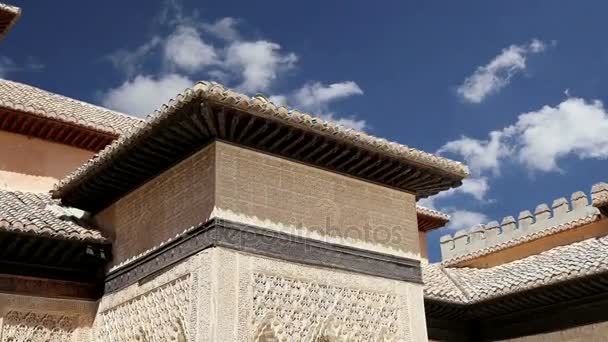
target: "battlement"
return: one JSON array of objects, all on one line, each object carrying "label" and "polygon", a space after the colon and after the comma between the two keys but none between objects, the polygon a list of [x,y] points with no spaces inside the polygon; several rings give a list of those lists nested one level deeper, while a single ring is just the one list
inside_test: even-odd
[{"label": "battlement", "polygon": [[553,201],[551,208],[545,203],[538,205],[532,214],[528,209],[519,213],[517,220],[512,216],[504,217],[501,222],[493,221],[470,228],[456,231],[453,235],[445,235],[440,238],[441,255],[444,261],[473,253],[486,248],[500,245],[515,239],[540,232],[550,228],[569,223],[587,217],[600,214],[598,207],[607,201],[603,200],[608,197],[608,183],[599,183],[592,186],[591,197],[591,203],[585,193],[581,191],[573,192],[570,201],[563,197]]}]

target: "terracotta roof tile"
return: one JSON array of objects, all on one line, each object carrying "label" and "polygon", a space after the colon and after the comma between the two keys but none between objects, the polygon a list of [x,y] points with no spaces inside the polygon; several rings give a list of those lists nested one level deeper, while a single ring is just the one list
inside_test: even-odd
[{"label": "terracotta roof tile", "polygon": [[67,189],[76,185],[95,169],[111,161],[130,145],[148,132],[157,127],[180,108],[196,97],[201,97],[209,101],[250,113],[258,117],[282,122],[286,124],[322,135],[328,136],[396,158],[409,161],[427,167],[437,169],[460,178],[468,177],[468,169],[464,164],[377,137],[317,118],[305,113],[278,106],[258,96],[252,98],[236,92],[216,83],[198,82],[195,86],[187,89],[157,111],[149,116],[146,121],[137,128],[123,135],[74,172],[63,179],[52,193],[59,198]]},{"label": "terracotta roof tile", "polygon": [[439,211],[425,207],[418,205],[416,205],[416,211],[418,215],[422,215],[439,220],[446,221],[446,222],[450,220],[450,216],[449,215]]},{"label": "terracotta roof tile", "polygon": [[470,303],[486,300],[504,295],[553,284],[563,281],[608,271],[608,237],[590,239],[558,247],[516,261],[489,268],[469,268],[445,267],[439,264],[423,265],[423,277],[425,284],[425,297],[433,299],[461,303]]},{"label": "terracotta roof tile", "polygon": [[76,240],[100,243],[104,243],[108,240],[97,230],[83,221],[69,215],[69,208],[60,207],[58,201],[51,199],[49,194],[33,193],[29,193],[14,191],[0,190],[0,231],[17,233],[38,235],[67,240]]},{"label": "terracotta roof tile", "polygon": [[49,92],[32,86],[8,80],[0,79],[0,108],[3,108],[26,113],[71,124],[116,136],[128,132],[144,120],[101,107]]}]

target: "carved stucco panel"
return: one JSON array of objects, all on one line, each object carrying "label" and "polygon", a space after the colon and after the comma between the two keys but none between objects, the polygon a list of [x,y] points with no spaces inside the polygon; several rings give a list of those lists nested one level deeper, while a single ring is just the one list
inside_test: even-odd
[{"label": "carved stucco panel", "polygon": [[5,342],[54,342],[77,341],[76,337],[76,333],[78,326],[78,319],[77,315],[66,315],[45,313],[14,311],[9,311],[3,318],[3,322],[0,341]]},{"label": "carved stucco panel", "polygon": [[393,294],[343,287],[274,275],[253,273],[253,314],[254,338],[257,342],[270,341],[385,341],[397,341],[399,333],[399,299]]},{"label": "carved stucco panel", "polygon": [[96,333],[97,341],[120,342],[140,341],[145,342],[159,342],[174,341],[179,342],[194,341],[195,305],[191,305],[193,298],[193,292],[196,288],[194,275],[188,274],[181,277],[106,310],[98,314],[98,327]]}]

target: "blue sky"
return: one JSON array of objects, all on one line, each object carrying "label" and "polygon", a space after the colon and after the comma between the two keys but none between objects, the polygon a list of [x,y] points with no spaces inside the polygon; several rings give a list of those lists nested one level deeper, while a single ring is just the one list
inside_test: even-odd
[{"label": "blue sky", "polygon": [[600,1],[569,2],[539,1],[511,1],[507,2],[389,1],[374,4],[367,1],[330,2],[324,1],[209,2],[205,1],[109,1],[93,4],[77,1],[12,1],[23,9],[23,16],[2,43],[0,53],[0,76],[141,116],[198,79],[213,79],[248,93],[264,92],[275,100],[405,144],[468,162],[474,175],[462,188],[424,203],[454,215],[452,226],[430,235],[431,260],[438,259],[437,238],[444,233],[517,213],[581,189],[588,193],[592,183],[607,180],[608,116],[605,106],[608,81],[608,44],[604,36],[607,3]]}]

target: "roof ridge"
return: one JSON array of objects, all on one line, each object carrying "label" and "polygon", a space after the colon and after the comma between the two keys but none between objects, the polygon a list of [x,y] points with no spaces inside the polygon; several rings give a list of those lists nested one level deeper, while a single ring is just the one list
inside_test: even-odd
[{"label": "roof ridge", "polygon": [[466,289],[457,275],[452,275],[450,271],[449,273],[447,268],[440,264],[439,267],[440,271],[446,275],[446,276],[462,294],[465,298],[467,303],[468,302],[472,300],[472,298],[468,290],[466,290]]},{"label": "roof ridge", "polygon": [[59,94],[48,90],[43,89],[37,86],[3,78],[0,78],[0,82],[5,82],[36,89],[38,91],[43,92],[50,96],[54,97],[58,97],[66,100],[78,103],[82,105],[114,113],[131,119],[143,120],[142,118],[121,112],[115,110],[78,99],[64,95]]}]

